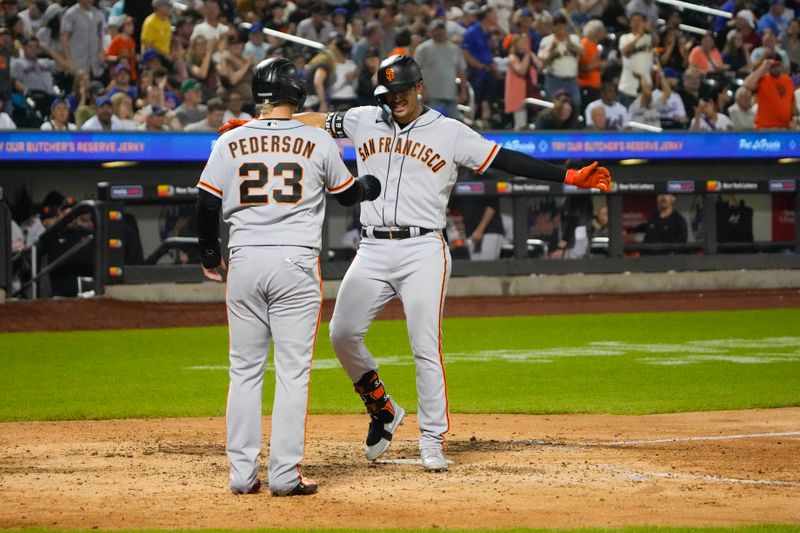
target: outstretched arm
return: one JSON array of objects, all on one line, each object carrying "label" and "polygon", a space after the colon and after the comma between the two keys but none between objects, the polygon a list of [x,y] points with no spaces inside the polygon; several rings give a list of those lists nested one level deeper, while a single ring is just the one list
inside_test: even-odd
[{"label": "outstretched arm", "polygon": [[528,178],[569,184],[582,188],[597,188],[606,192],[610,191],[612,178],[608,170],[604,167],[598,167],[598,161],[579,170],[566,169],[516,151],[501,148],[488,168],[502,170],[511,174]]},{"label": "outstretched arm", "polygon": [[307,112],[301,113],[293,114],[292,118],[301,122],[306,125],[323,129],[325,128],[325,124],[327,113],[313,112]]}]

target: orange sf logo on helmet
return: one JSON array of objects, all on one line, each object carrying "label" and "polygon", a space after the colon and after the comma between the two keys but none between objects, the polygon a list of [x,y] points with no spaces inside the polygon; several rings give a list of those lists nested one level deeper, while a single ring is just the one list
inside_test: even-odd
[{"label": "orange sf logo on helmet", "polygon": [[395,77],[395,73],[393,68],[388,68],[386,71],[386,77],[389,82],[393,81],[394,77]]}]

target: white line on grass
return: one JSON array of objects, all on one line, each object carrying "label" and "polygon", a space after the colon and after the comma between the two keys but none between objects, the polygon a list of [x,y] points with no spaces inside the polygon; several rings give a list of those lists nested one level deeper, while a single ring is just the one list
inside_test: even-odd
[{"label": "white line on grass", "polygon": [[794,431],[792,432],[779,432],[752,434],[731,435],[709,436],[681,437],[662,439],[642,440],[620,441],[576,443],[579,446],[601,447],[605,446],[620,447],[644,444],[673,443],[678,442],[705,441],[756,438],[767,438],[787,436],[800,436],[800,431]]}]

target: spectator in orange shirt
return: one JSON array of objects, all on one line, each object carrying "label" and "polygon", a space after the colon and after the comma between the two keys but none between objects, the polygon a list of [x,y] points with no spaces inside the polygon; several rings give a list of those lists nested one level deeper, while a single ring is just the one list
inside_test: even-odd
[{"label": "spectator in orange shirt", "polygon": [[602,59],[598,45],[606,36],[606,29],[602,21],[594,19],[587,22],[583,29],[584,36],[581,42],[584,47],[584,53],[579,59],[579,72],[578,77],[582,95],[582,101],[585,105],[600,98],[601,80],[602,72],[608,62]]},{"label": "spectator in orange shirt", "polygon": [[694,66],[704,74],[719,72],[724,70],[724,63],[720,53],[716,46],[713,36],[707,32],[702,38],[701,43],[693,48],[690,53],[688,60],[690,66]]},{"label": "spectator in orange shirt", "polygon": [[744,80],[744,85],[756,94],[758,109],[756,113],[755,124],[757,129],[772,128],[795,128],[797,124],[796,116],[798,112],[795,105],[793,80],[783,72],[783,64],[779,55],[774,53],[767,56],[756,69]]},{"label": "spectator in orange shirt", "polygon": [[121,15],[120,31],[111,41],[106,51],[106,60],[110,65],[112,71],[118,62],[127,64],[131,80],[135,81],[138,77],[135,39],[133,38],[134,28],[134,19],[127,15]]}]

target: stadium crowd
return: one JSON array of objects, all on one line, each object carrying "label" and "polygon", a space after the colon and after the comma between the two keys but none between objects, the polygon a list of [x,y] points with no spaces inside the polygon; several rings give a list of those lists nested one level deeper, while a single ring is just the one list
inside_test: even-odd
[{"label": "stadium crowd", "polygon": [[[576,129],[619,130],[637,127],[681,128],[696,131],[765,128],[796,128],[798,110],[795,86],[800,83],[800,20],[795,18],[795,0],[732,0],[707,2],[707,6],[729,13],[730,17],[708,15],[695,10],[679,11],[653,0],[493,0],[458,2],[450,0],[295,0],[1,0],[0,13],[0,129],[198,131],[213,131],[230,118],[249,118],[253,111],[250,80],[254,66],[268,56],[289,56],[308,81],[308,107],[322,111],[372,103],[379,60],[396,53],[413,54],[424,70],[426,104],[481,129]],[[320,50],[273,36],[272,29],[324,44]]]}]

